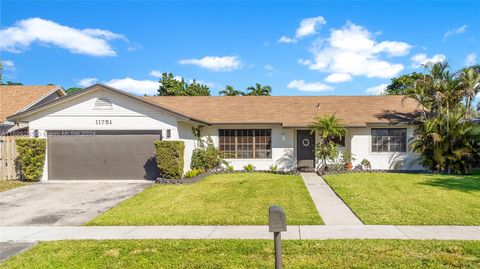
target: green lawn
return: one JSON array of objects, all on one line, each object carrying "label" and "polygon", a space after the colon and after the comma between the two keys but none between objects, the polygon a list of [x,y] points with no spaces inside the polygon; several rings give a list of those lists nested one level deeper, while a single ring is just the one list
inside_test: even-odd
[{"label": "green lawn", "polygon": [[[0,268],[155,268],[273,268],[273,242],[268,240],[116,240],[99,241],[92,240],[88,241],[68,241],[42,242],[37,246],[0,264]],[[480,241],[412,241],[390,240],[327,240],[325,241],[283,241],[283,259],[285,268],[480,268]]]},{"label": "green lawn", "polygon": [[6,191],[11,189],[27,185],[28,183],[23,182],[19,181],[9,180],[0,180],[0,192]]},{"label": "green lawn", "polygon": [[480,175],[458,176],[446,175],[377,173],[353,173],[325,176],[325,179],[335,191],[350,207],[364,223],[369,224],[427,225],[480,225]]},{"label": "green lawn", "polygon": [[236,173],[212,175],[197,183],[188,185],[154,185],[123,203],[92,220],[86,225],[244,225],[248,224],[259,225],[268,223],[268,209],[270,205],[281,205],[286,212],[288,224],[322,224],[322,221],[300,176],[290,175],[279,175],[264,173]]}]

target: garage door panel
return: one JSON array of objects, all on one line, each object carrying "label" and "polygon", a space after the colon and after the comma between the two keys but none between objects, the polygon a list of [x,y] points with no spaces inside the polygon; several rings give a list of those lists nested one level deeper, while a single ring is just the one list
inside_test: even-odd
[{"label": "garage door panel", "polygon": [[54,180],[57,179],[155,179],[158,175],[154,156],[155,152],[154,141],[160,139],[160,134],[142,133],[130,134],[123,132],[120,134],[102,134],[90,136],[70,136],[48,135],[49,178]]}]

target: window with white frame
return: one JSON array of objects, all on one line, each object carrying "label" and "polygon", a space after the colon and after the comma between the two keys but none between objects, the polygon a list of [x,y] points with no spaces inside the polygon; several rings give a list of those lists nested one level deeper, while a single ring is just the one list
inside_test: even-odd
[{"label": "window with white frame", "polygon": [[407,128],[371,128],[372,144],[372,152],[406,152],[407,142]]}]

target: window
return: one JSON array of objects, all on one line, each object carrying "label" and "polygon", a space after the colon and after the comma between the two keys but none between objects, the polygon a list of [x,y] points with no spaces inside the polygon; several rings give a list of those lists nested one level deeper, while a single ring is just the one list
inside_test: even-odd
[{"label": "window", "polygon": [[406,152],[406,128],[386,128],[382,129],[376,128],[371,129],[372,137],[372,152]]},{"label": "window", "polygon": [[219,129],[219,149],[223,158],[250,159],[271,158],[271,129]]},{"label": "window", "polygon": [[112,103],[108,98],[104,97],[101,97],[96,100],[94,105],[94,109],[104,110],[108,110],[112,109]]}]

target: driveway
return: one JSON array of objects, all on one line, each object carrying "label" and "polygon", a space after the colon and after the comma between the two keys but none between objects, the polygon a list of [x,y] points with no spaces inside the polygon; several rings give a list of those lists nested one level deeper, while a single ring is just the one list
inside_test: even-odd
[{"label": "driveway", "polygon": [[21,226],[30,225],[34,226],[43,225],[81,225],[124,200],[136,194],[152,183],[145,181],[118,181],[114,182],[96,181],[83,181],[67,182],[61,181],[57,182],[49,181],[51,182],[34,184],[14,189],[0,193],[0,226]]}]

